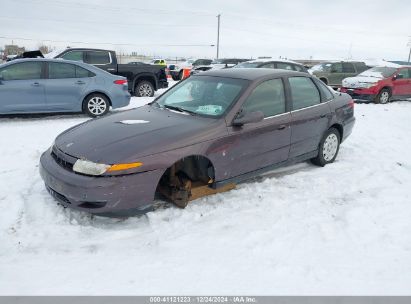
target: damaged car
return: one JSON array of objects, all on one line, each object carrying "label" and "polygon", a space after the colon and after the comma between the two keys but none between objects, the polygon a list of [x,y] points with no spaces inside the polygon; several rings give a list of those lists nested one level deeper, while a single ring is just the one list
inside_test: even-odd
[{"label": "damaged car", "polygon": [[127,216],[153,210],[154,198],[159,195],[183,208],[191,201],[200,197],[233,189],[236,184],[281,166],[310,159],[315,165],[324,166],[333,162],[337,156],[340,145],[351,133],[355,122],[353,101],[349,95],[333,92],[319,80],[306,73],[293,71],[260,69],[224,69],[205,72],[188,78],[177,84],[146,106],[100,118],[75,126],[59,135],[51,147],[42,154],[40,161],[40,173],[48,190],[63,206],[107,216]]},{"label": "damaged car", "polygon": [[350,95],[357,101],[373,102],[377,103],[384,104],[392,100],[408,98],[411,98],[411,66],[397,66],[384,67],[374,67],[360,74],[356,77],[345,78],[342,82],[343,86],[340,90]]}]

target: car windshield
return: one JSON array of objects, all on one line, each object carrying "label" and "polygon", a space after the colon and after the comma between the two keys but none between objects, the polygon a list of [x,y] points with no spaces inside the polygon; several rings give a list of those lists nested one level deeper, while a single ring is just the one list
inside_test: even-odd
[{"label": "car windshield", "polygon": [[248,80],[208,76],[191,76],[186,80],[176,85],[156,100],[154,104],[162,108],[166,108],[185,113],[196,114],[213,117],[221,116],[237,98],[248,83]]},{"label": "car windshield", "polygon": [[392,76],[397,70],[396,68],[392,67],[374,67],[359,74],[359,76],[371,77],[382,78],[386,78]]},{"label": "car windshield", "polygon": [[319,64],[315,65],[309,69],[309,71],[314,72],[326,72],[330,71],[330,70],[332,63],[321,63],[323,64]]},{"label": "car windshield", "polygon": [[242,62],[244,63],[240,63],[233,67],[234,68],[256,68],[263,62]]}]

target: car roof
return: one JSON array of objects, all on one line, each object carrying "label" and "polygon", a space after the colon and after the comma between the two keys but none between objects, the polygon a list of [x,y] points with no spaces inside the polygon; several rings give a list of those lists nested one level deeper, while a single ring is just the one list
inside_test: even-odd
[{"label": "car roof", "polygon": [[278,69],[253,68],[243,68],[241,69],[228,69],[210,70],[194,75],[197,76],[211,76],[232,78],[243,79],[252,81],[269,76],[275,76],[279,77],[286,76],[303,76],[307,77],[308,75],[307,73]]},{"label": "car roof", "polygon": [[300,65],[303,65],[299,63],[291,60],[282,59],[268,58],[261,58],[263,59],[258,59],[247,61],[250,63],[261,63],[278,62],[290,63]]}]

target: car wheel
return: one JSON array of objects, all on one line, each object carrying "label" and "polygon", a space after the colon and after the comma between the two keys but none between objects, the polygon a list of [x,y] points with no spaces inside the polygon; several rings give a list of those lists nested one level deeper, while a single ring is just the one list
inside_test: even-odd
[{"label": "car wheel", "polygon": [[179,75],[172,75],[172,79],[175,81],[178,81],[179,79]]},{"label": "car wheel", "polygon": [[109,111],[110,105],[109,101],[107,97],[101,94],[90,94],[85,100],[83,104],[83,112],[89,116],[92,117],[96,117],[105,115]]},{"label": "car wheel", "polygon": [[181,70],[178,75],[178,80],[182,80],[183,78],[183,70]]},{"label": "car wheel", "polygon": [[382,89],[375,99],[375,103],[385,104],[388,103],[391,97],[391,91],[389,89],[385,88],[386,89]]},{"label": "car wheel", "polygon": [[325,166],[326,164],[334,162],[339,150],[340,140],[340,134],[338,130],[334,128],[330,128],[325,134],[320,142],[318,156],[311,160],[313,164],[320,166]]},{"label": "car wheel", "polygon": [[135,95],[139,97],[150,97],[154,96],[154,87],[151,82],[147,81],[140,81],[136,86],[135,91]]}]

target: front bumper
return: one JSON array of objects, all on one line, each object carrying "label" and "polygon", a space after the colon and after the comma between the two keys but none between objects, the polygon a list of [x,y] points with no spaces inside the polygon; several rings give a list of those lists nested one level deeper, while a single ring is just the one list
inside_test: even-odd
[{"label": "front bumper", "polygon": [[375,99],[377,94],[367,89],[357,89],[345,88],[341,88],[341,92],[349,94],[353,99],[354,101],[373,102]]},{"label": "front bumper", "polygon": [[58,164],[51,154],[49,149],[42,154],[40,161],[40,174],[48,190],[63,206],[103,216],[113,216],[117,217],[128,216],[145,213],[154,209],[152,204],[158,182],[163,172],[160,170],[155,170],[141,173],[118,176],[104,176],[94,177],[78,174]]}]

